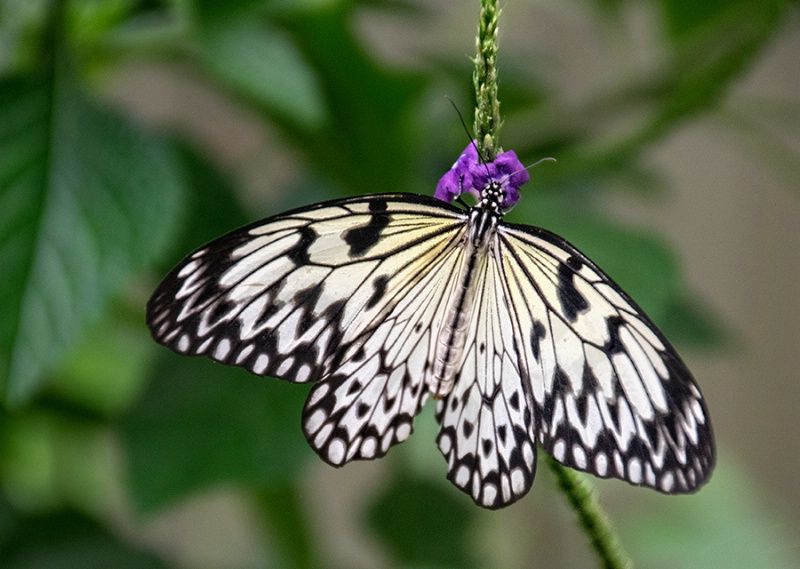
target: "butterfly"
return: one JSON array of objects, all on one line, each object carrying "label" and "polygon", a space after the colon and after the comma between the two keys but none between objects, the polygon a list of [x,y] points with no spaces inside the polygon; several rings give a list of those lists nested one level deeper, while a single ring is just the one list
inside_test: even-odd
[{"label": "butterfly", "polygon": [[[204,356],[260,375],[313,385],[302,413],[302,429],[312,448],[329,464],[340,466],[352,460],[378,458],[411,434],[414,420],[428,398],[436,399],[437,443],[447,462],[448,478],[482,507],[494,509],[512,504],[528,492],[535,476],[538,445],[565,466],[669,493],[693,492],[708,478],[716,459],[707,406],[693,377],[672,346],[632,299],[586,256],[562,238],[541,228],[505,223],[502,217],[519,198],[518,187],[530,178],[512,150],[484,163],[471,144],[439,184],[435,197],[399,193],[370,195],[324,202],[282,213],[231,232],[192,252],[166,276],[147,304],[147,323],[155,340],[179,353]],[[448,203],[467,191],[478,198],[475,206]]]}]

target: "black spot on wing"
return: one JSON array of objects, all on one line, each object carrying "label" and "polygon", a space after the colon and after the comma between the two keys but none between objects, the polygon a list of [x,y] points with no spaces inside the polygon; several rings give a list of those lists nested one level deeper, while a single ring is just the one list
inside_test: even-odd
[{"label": "black spot on wing", "polygon": [[472,433],[474,429],[474,424],[468,420],[464,420],[462,423],[462,429],[464,437],[469,438]]},{"label": "black spot on wing", "polygon": [[272,301],[273,295],[268,295],[268,301],[265,307],[261,312],[256,320],[256,325],[261,326],[270,319],[273,315],[277,313],[280,307],[279,305]]},{"label": "black spot on wing", "polygon": [[211,310],[206,320],[211,323],[216,323],[226,318],[236,310],[237,306],[236,304],[226,299],[222,299],[213,305]]},{"label": "black spot on wing", "polygon": [[363,361],[366,355],[366,353],[363,346],[359,346],[355,353],[352,357],[352,361],[357,362]]},{"label": "black spot on wing", "polygon": [[310,329],[317,319],[313,312],[315,306],[322,294],[323,284],[321,283],[297,292],[294,297],[294,303],[302,313],[298,323],[297,331],[296,332],[298,337],[301,336]]},{"label": "black spot on wing", "polygon": [[320,283],[311,286],[305,289],[300,290],[296,292],[293,298],[293,303],[296,305],[306,305],[312,307],[317,303],[322,294],[324,283]]},{"label": "black spot on wing", "polygon": [[560,365],[556,365],[556,367],[553,379],[553,392],[563,393],[569,391],[570,391],[570,381],[568,376],[564,370]]},{"label": "black spot on wing", "polygon": [[582,261],[576,257],[569,257],[565,263],[559,265],[558,272],[558,296],[562,311],[567,318],[569,322],[575,322],[578,314],[588,308],[588,302],[577,290],[574,283],[574,275],[583,265]]},{"label": "black spot on wing", "polygon": [[[563,400],[563,395],[569,391],[569,380],[563,370],[560,366],[556,366],[552,384],[550,396],[546,399],[545,404],[541,409],[540,417],[542,425],[551,425],[553,420],[557,400]],[[551,437],[555,436],[555,433],[547,433]]]},{"label": "black spot on wing", "polygon": [[584,395],[576,398],[576,405],[578,413],[581,423],[585,425],[587,421],[588,405],[588,397]]},{"label": "black spot on wing", "polygon": [[315,241],[317,237],[317,234],[311,226],[304,226],[297,231],[300,235],[300,239],[297,244],[287,251],[287,256],[295,265],[300,266],[306,265],[310,263],[310,260],[308,252],[309,248]]},{"label": "black spot on wing", "polygon": [[369,221],[367,224],[347,230],[343,236],[344,241],[350,246],[349,257],[358,257],[362,256],[379,242],[382,232],[388,225],[390,218],[386,213],[387,205],[386,201],[381,199],[374,199],[369,204],[369,209],[371,213]]},{"label": "black spot on wing", "polygon": [[618,399],[614,399],[606,402],[609,413],[613,426],[619,433],[620,427],[619,414],[617,405]]},{"label": "black spot on wing", "polygon": [[388,281],[388,276],[379,276],[372,282],[373,292],[366,304],[367,309],[374,307],[383,297],[385,295]]},{"label": "black spot on wing", "polygon": [[537,362],[539,361],[541,349],[540,351],[541,342],[546,338],[547,334],[546,327],[538,320],[534,322],[533,328],[531,331],[531,335],[530,340],[532,352]]},{"label": "black spot on wing", "polygon": [[625,348],[619,336],[619,329],[626,324],[625,320],[619,316],[615,316],[608,319],[607,322],[609,336],[608,340],[602,349],[606,354],[611,355],[625,351]]}]

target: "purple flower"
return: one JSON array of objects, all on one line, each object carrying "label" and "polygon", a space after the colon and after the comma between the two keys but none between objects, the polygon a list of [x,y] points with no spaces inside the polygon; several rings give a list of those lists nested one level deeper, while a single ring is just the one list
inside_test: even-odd
[{"label": "purple flower", "polygon": [[472,193],[479,198],[481,188],[475,188],[474,178],[472,172],[472,168],[479,163],[479,157],[474,143],[470,143],[451,168],[440,180],[437,185],[434,197],[443,201],[450,203],[457,197],[463,193],[468,192]]},{"label": "purple flower", "polygon": [[479,159],[475,143],[471,142],[467,147],[450,170],[439,180],[434,197],[449,203],[463,193],[471,193],[479,198],[482,189],[491,182],[498,182],[506,194],[502,205],[503,209],[508,209],[520,200],[519,187],[529,181],[530,175],[517,157],[514,151],[510,151],[500,154],[493,162],[483,163]]}]

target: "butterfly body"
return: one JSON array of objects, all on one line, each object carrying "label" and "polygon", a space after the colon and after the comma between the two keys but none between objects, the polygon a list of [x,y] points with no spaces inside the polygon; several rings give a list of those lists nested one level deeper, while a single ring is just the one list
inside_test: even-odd
[{"label": "butterfly body", "polygon": [[502,222],[504,194],[501,184],[490,181],[483,188],[477,205],[467,211],[430,197],[405,194],[383,194],[337,200],[294,210],[234,231],[191,254],[168,275],[148,303],[147,320],[155,339],[181,354],[204,354],[220,362],[289,381],[314,384],[303,411],[302,427],[308,442],[325,461],[338,466],[351,460],[377,458],[410,435],[415,417],[431,394],[437,400],[438,444],[448,463],[448,478],[483,507],[496,508],[515,502],[531,488],[535,472],[537,444],[567,466],[671,493],[692,492],[706,479],[714,463],[713,440],[705,403],[689,371],[657,328],[615,283],[572,245],[546,230]]},{"label": "butterfly body", "polygon": [[447,316],[443,326],[437,336],[437,349],[429,389],[435,398],[441,399],[447,396],[452,389],[456,373],[459,368],[468,336],[471,317],[473,312],[475,296],[483,277],[488,256],[491,252],[491,244],[497,225],[502,217],[499,213],[499,202],[494,199],[490,201],[483,201],[470,210],[466,227],[462,240],[463,258],[458,271],[457,284],[453,297],[446,312]]}]

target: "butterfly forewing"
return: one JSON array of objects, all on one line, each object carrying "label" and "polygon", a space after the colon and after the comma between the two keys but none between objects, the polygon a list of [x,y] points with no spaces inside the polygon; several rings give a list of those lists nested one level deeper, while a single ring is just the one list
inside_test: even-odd
[{"label": "butterfly forewing", "polygon": [[222,363],[244,367],[258,375],[269,375],[296,382],[316,381],[329,375],[355,341],[364,341],[368,330],[376,329],[382,315],[390,311],[393,303],[400,303],[415,280],[426,276],[422,268],[451,244],[453,234],[462,229],[464,214],[455,208],[419,202],[411,195],[385,195],[334,201],[297,210],[239,229],[199,249],[175,268],[163,281],[147,305],[147,320],[155,339],[182,354],[205,354]]}]

